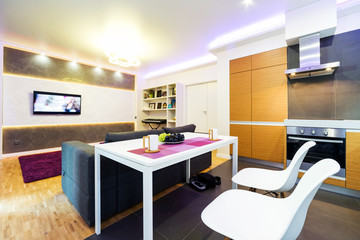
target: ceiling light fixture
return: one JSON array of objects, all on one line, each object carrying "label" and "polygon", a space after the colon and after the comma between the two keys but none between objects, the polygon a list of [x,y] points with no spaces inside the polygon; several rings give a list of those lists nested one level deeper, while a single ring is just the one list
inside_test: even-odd
[{"label": "ceiling light fixture", "polygon": [[108,52],[104,53],[109,57],[109,62],[113,64],[119,65],[123,67],[135,67],[140,65],[140,60],[135,57],[127,56],[120,56],[122,55],[115,53]]},{"label": "ceiling light fixture", "polygon": [[243,0],[242,3],[247,6],[254,4],[253,3],[253,1],[251,0]]}]

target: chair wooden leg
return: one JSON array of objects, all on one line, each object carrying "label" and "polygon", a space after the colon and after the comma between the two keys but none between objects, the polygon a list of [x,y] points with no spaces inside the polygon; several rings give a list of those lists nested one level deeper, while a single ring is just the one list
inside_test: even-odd
[{"label": "chair wooden leg", "polygon": [[282,192],[280,193],[281,197],[281,198],[285,198],[286,197],[284,192]]},{"label": "chair wooden leg", "polygon": [[256,192],[257,189],[255,188],[250,187],[249,190],[249,191]]},{"label": "chair wooden leg", "polygon": [[231,240],[231,239],[225,236],[224,239],[225,240]]}]

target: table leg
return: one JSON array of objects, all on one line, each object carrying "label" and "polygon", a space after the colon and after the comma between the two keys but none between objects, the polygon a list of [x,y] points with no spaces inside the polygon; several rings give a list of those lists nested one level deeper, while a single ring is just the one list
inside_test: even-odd
[{"label": "table leg", "polygon": [[143,239],[146,240],[152,240],[153,238],[153,203],[152,199],[153,195],[153,181],[152,170],[153,169],[149,168],[143,172]]},{"label": "table leg", "polygon": [[95,196],[95,231],[98,236],[101,232],[101,185],[100,166],[100,154],[97,153],[96,148],[95,151]]},{"label": "table leg", "polygon": [[190,183],[190,159],[189,159],[187,160],[186,161],[186,183]]},{"label": "table leg", "polygon": [[[232,176],[234,176],[238,171],[238,140],[237,138],[233,144],[232,161],[233,161],[232,164],[233,168],[232,169]],[[233,189],[237,189],[237,184],[233,182],[232,183],[232,187]]]}]

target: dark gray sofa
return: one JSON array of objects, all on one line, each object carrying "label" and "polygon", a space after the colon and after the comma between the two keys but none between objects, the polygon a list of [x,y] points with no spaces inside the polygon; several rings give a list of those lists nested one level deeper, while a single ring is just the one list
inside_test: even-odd
[{"label": "dark gray sofa", "polygon": [[[62,189],[84,220],[89,226],[93,226],[95,217],[94,200],[94,146],[78,141],[62,142]],[[142,173],[104,157],[101,157],[101,206],[102,220],[106,219],[142,201]],[[154,195],[180,182],[185,181],[185,163],[183,162],[157,171],[153,173],[153,191]],[[181,127],[173,128],[164,128],[160,130],[153,130],[126,132],[117,132],[107,133],[105,139],[105,143],[141,138],[147,135],[152,134],[184,132],[195,132],[195,125],[192,124]],[[208,168],[211,164],[211,153],[207,153],[191,159],[191,175]]]}]

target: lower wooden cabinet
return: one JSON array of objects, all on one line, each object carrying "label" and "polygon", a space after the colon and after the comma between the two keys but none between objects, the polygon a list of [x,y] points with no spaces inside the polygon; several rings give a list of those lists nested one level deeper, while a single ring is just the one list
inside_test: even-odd
[{"label": "lower wooden cabinet", "polygon": [[286,132],[284,126],[268,126],[252,125],[252,158],[264,160],[279,163],[284,163],[285,159],[285,150]]},{"label": "lower wooden cabinet", "polygon": [[[251,149],[252,151],[251,144],[251,125],[231,124],[230,125],[230,135],[233,136],[237,136],[238,138],[238,154],[239,156],[251,158]],[[232,148],[231,151],[232,153]]]},{"label": "lower wooden cabinet", "polygon": [[285,159],[285,148],[286,134],[285,127],[281,126],[248,125],[236,124],[230,124],[230,136],[238,136],[238,155],[240,156],[280,163],[284,163]]},{"label": "lower wooden cabinet", "polygon": [[346,137],[346,188],[348,188],[360,191],[360,132],[347,132]]}]

